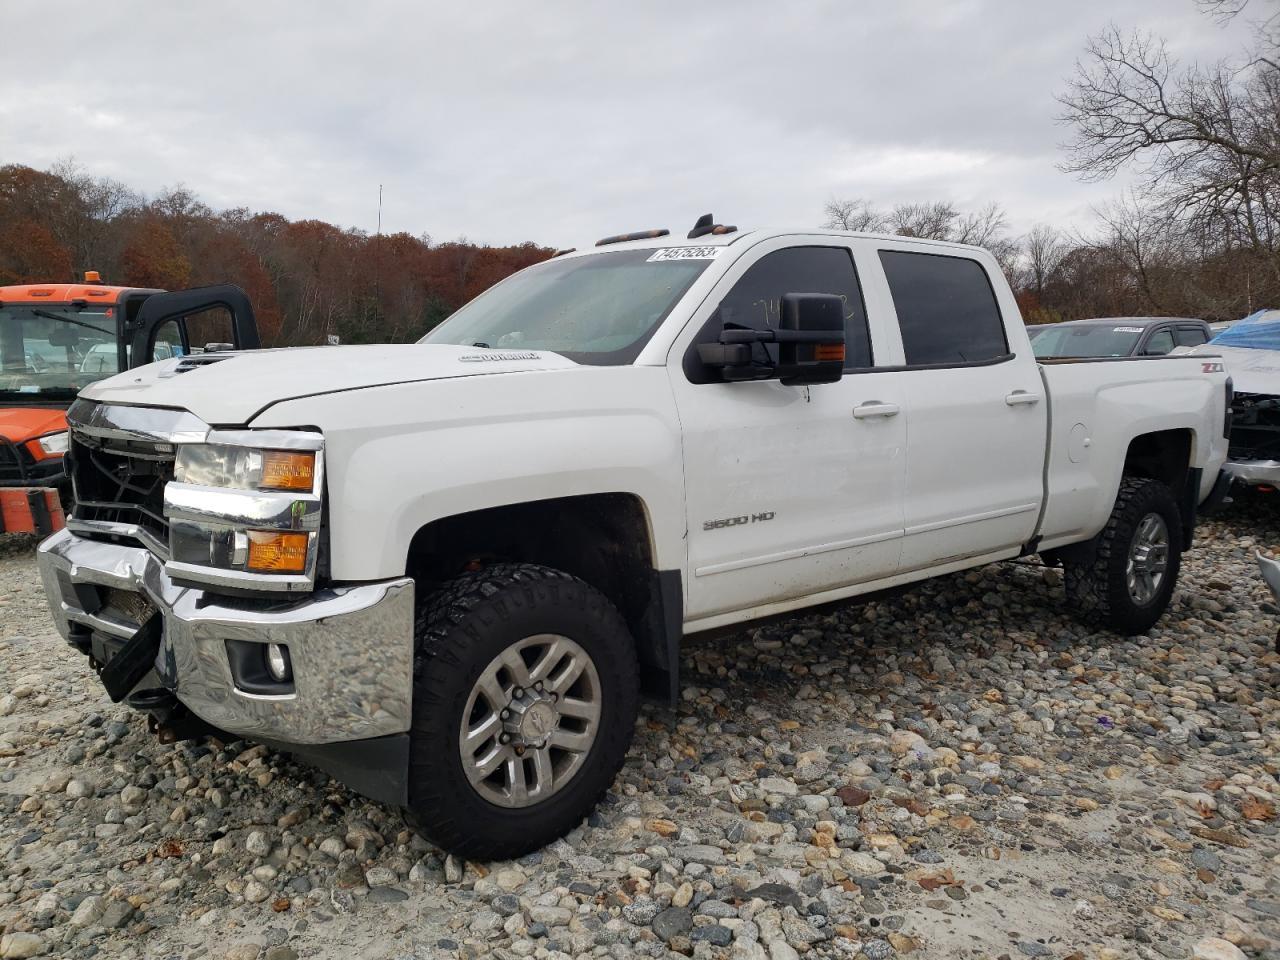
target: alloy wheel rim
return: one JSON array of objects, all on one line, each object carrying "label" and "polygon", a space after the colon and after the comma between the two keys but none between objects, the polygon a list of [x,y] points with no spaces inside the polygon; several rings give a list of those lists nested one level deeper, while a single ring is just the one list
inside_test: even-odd
[{"label": "alloy wheel rim", "polygon": [[1153,600],[1161,588],[1167,572],[1169,553],[1169,536],[1167,523],[1160,514],[1153,512],[1143,517],[1139,523],[1130,547],[1126,570],[1127,585],[1130,597],[1137,605],[1147,605]]},{"label": "alloy wheel rim", "polygon": [[464,771],[472,787],[487,801],[506,808],[528,807],[546,800],[564,788],[578,774],[598,734],[602,700],[598,671],[587,652],[572,639],[556,634],[537,634],[517,641],[498,654],[481,672],[470,693],[462,716],[458,741]]}]

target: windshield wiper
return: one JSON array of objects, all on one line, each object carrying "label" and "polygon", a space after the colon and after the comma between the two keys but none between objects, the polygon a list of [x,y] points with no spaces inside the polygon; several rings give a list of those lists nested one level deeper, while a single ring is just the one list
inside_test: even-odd
[{"label": "windshield wiper", "polygon": [[99,327],[89,323],[54,313],[34,308],[31,312],[35,315],[40,317],[77,325],[90,329],[97,333],[106,336],[108,332]]}]

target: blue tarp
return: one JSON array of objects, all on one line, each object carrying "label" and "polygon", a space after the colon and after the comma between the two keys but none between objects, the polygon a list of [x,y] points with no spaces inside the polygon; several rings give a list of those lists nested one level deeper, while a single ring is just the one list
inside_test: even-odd
[{"label": "blue tarp", "polygon": [[1280,310],[1264,309],[1256,312],[1234,323],[1212,340],[1211,344],[1226,347],[1273,350],[1280,351]]}]

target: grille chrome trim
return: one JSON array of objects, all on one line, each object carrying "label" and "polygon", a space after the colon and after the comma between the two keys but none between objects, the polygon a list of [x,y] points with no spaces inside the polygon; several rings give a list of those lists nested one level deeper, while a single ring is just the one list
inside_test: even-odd
[{"label": "grille chrome trim", "polygon": [[75,401],[67,415],[68,424],[77,432],[95,438],[170,444],[203,442],[210,431],[210,426],[190,412],[165,408],[135,407],[104,404],[81,398]]},{"label": "grille chrome trim", "polygon": [[120,537],[140,542],[154,554],[163,559],[167,559],[169,555],[169,546],[155,537],[146,529],[135,524],[120,523],[107,521],[80,519],[69,517],[66,521],[66,527],[74,532],[91,537]]},{"label": "grille chrome trim", "polygon": [[[324,438],[314,432],[280,430],[214,429],[193,414],[183,410],[103,404],[81,398],[68,411],[77,516],[69,518],[68,527],[82,536],[98,539],[132,539],[161,561],[168,575],[186,582],[256,592],[304,593],[314,589],[320,549]],[[315,485],[309,493],[244,490],[179,483],[173,475],[181,445],[207,443],[316,451]],[[240,528],[297,530],[309,533],[306,571],[297,575],[262,573],[189,562],[192,556],[174,560],[173,525],[214,531]]]}]

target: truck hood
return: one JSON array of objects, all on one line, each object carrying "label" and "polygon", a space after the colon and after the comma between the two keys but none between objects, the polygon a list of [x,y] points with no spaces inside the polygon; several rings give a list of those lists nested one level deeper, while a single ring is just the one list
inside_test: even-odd
[{"label": "truck hood", "polygon": [[1280,395],[1280,351],[1224,346],[1210,343],[1195,348],[1194,353],[1198,355],[1221,355],[1236,392],[1253,394]]},{"label": "truck hood", "polygon": [[579,365],[557,354],[543,351],[499,350],[441,344],[405,344],[292,348],[195,355],[142,366],[89,385],[79,395],[94,401],[185,409],[213,425],[245,424],[266,408],[278,402],[301,397],[419,381],[573,368]]},{"label": "truck hood", "polygon": [[16,406],[0,408],[0,437],[14,443],[22,443],[36,437],[66,429],[65,409]]}]

